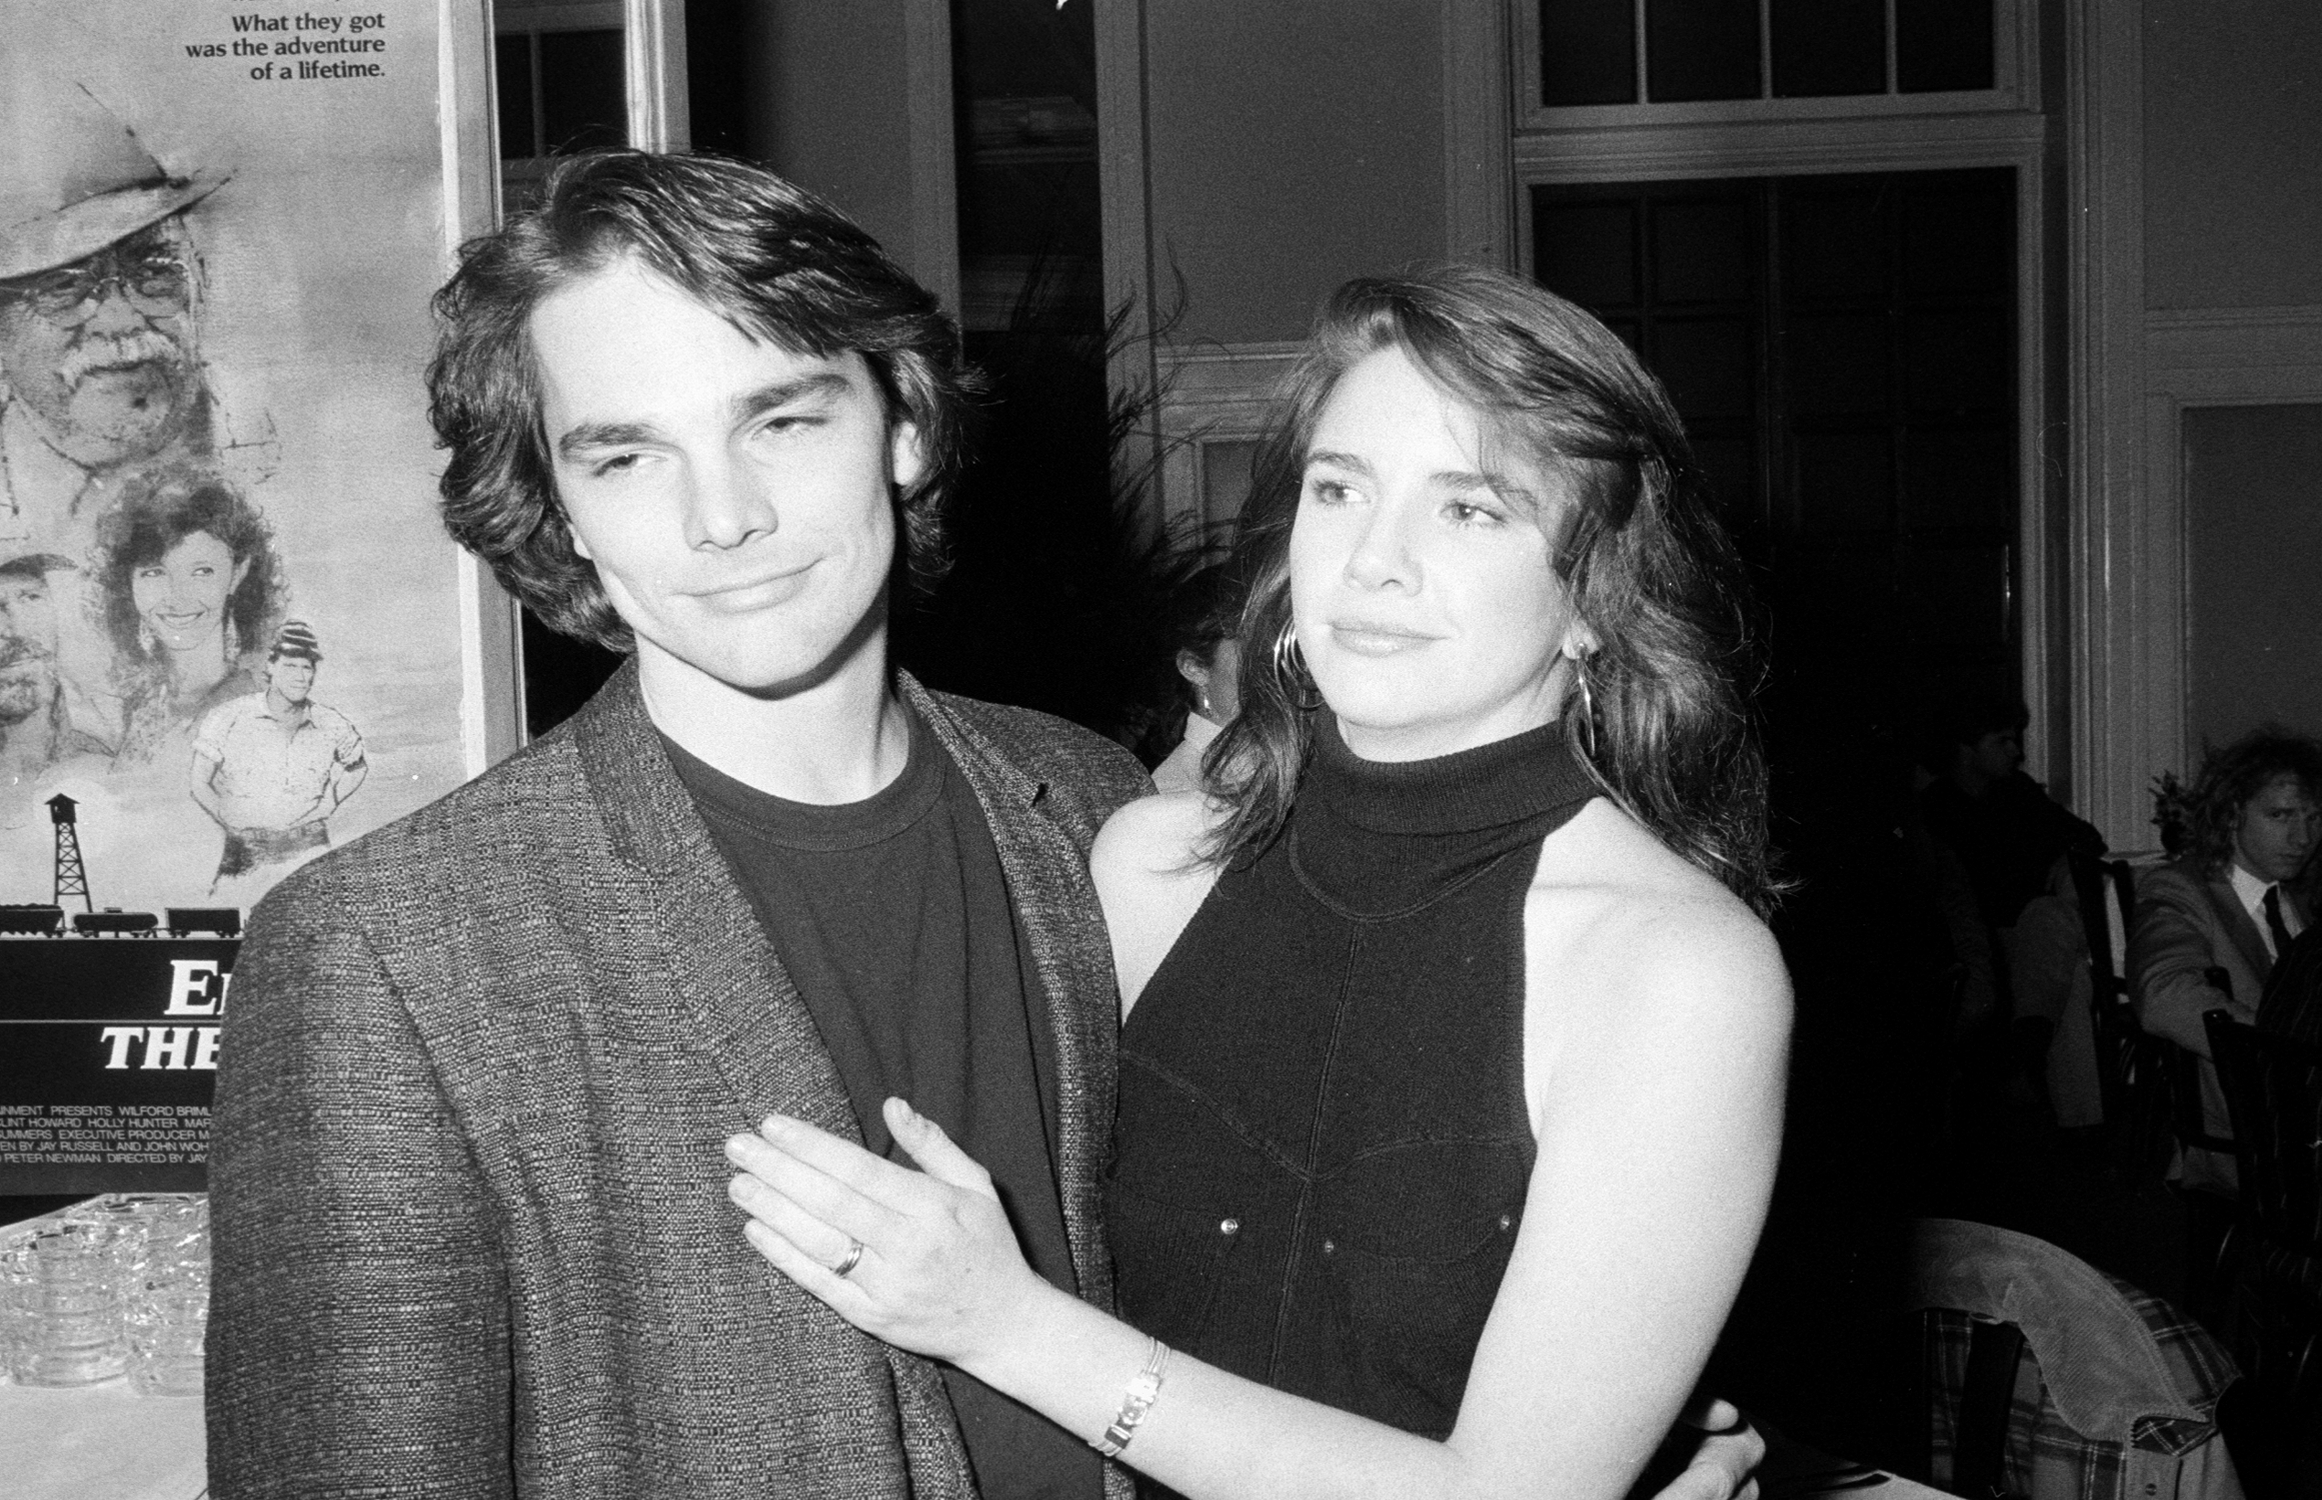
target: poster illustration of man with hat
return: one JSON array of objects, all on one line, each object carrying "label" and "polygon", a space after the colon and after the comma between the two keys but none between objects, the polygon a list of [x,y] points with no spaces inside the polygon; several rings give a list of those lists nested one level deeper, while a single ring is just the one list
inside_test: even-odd
[{"label": "poster illustration of man with hat", "polygon": [[[228,0],[0,0],[0,462],[0,554],[30,625],[11,632],[10,699],[31,706],[0,772],[0,902],[46,899],[52,863],[45,799],[71,794],[95,899],[138,911],[231,898],[246,907],[299,861],[432,799],[480,768],[480,670],[468,659],[474,585],[434,517],[434,453],[420,377],[432,336],[428,299],[448,260],[445,83],[434,0],[366,0],[367,72],[321,79],[272,61],[279,41],[251,20],[273,12]],[[260,790],[261,741],[270,732],[299,786]],[[331,659],[327,707],[307,696],[326,641]]]}]

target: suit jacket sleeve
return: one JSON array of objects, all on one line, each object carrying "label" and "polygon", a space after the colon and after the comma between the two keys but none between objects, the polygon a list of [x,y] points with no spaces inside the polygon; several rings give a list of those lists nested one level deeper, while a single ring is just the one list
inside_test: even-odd
[{"label": "suit jacket sleeve", "polygon": [[297,876],[255,915],[228,998],[210,1157],[214,1259],[207,1412],[211,1493],[220,1500],[279,1495],[507,1496],[512,1492],[507,1287],[475,1165],[406,1008],[351,917],[371,895]]},{"label": "suit jacket sleeve", "polygon": [[2151,871],[2140,880],[2129,937],[2128,962],[2132,1002],[2145,1030],[2207,1058],[2210,1051],[2201,1016],[2209,1009],[2226,1008],[2245,1021],[2254,1018],[2255,996],[2231,996],[2206,980],[2204,971],[2222,962],[2215,948],[2222,936],[2203,885],[2172,866]]}]

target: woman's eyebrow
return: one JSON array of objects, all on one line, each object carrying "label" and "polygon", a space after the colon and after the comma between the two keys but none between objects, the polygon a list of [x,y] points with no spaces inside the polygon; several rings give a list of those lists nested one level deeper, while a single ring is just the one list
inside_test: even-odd
[{"label": "woman's eyebrow", "polygon": [[1360,456],[1334,450],[1310,450],[1305,458],[1306,465],[1325,464],[1350,471],[1365,477],[1372,477],[1374,472],[1371,465]]}]

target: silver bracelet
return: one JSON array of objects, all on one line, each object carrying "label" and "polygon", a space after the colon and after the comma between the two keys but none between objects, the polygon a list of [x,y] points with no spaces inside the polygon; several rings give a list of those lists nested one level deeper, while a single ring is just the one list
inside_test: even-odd
[{"label": "silver bracelet", "polygon": [[1125,1388],[1119,1409],[1101,1438],[1092,1444],[1105,1458],[1117,1457],[1130,1443],[1137,1427],[1145,1418],[1158,1396],[1172,1351],[1157,1338],[1150,1338],[1144,1365]]}]

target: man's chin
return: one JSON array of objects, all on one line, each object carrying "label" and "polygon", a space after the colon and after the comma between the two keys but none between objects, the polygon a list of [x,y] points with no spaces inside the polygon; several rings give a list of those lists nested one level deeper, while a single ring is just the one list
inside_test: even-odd
[{"label": "man's chin", "polygon": [[150,365],[93,372],[78,385],[66,408],[68,435],[84,442],[106,444],[136,451],[150,451],[174,431],[180,411],[182,387],[164,367]]}]

